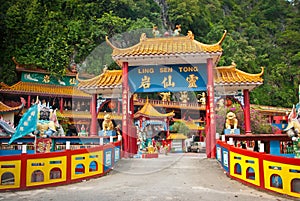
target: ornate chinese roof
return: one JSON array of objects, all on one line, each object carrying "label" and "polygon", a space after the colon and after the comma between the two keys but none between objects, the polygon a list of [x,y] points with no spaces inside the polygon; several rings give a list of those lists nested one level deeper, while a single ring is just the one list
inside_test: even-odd
[{"label": "ornate chinese roof", "polygon": [[[105,71],[101,74],[95,77],[90,79],[84,80],[79,79],[77,75],[78,84],[77,86],[79,90],[86,91],[84,92],[94,94],[98,93],[102,93],[102,94],[115,92],[119,94],[121,92],[122,86],[122,70],[103,70]],[[109,89],[113,89],[115,91],[107,90]]]},{"label": "ornate chinese roof", "polygon": [[175,122],[181,122],[183,123],[191,130],[197,131],[204,130],[204,127],[202,126],[197,125],[193,120],[188,121],[180,119],[174,119]]},{"label": "ornate chinese roof", "polygon": [[176,113],[172,112],[164,114],[159,112],[147,101],[146,101],[145,105],[137,112],[134,114],[134,118],[138,118],[142,116],[142,117],[155,118],[165,118],[174,116],[175,114]]},{"label": "ornate chinese roof", "polygon": [[181,140],[187,139],[187,136],[183,135],[185,134],[179,133],[172,133],[166,138],[169,140],[178,140],[183,139]]},{"label": "ornate chinese roof", "polygon": [[[63,111],[62,113],[59,111],[57,111],[57,117],[63,118],[76,119],[91,119],[92,117],[90,112],[78,111],[77,112],[68,110],[69,111]],[[113,120],[122,120],[122,116],[121,114],[113,113],[109,113],[110,114]],[[107,114],[109,114],[106,112],[99,112],[97,118],[100,119],[104,119],[104,115]]]},{"label": "ornate chinese roof", "polygon": [[19,81],[19,82],[9,87],[4,87],[0,88],[0,92],[5,93],[5,92],[10,93],[22,94],[43,95],[49,95],[61,97],[90,97],[90,95],[83,92],[83,91],[79,90],[75,87],[71,86],[60,86],[47,84],[43,84]]},{"label": "ornate chinese roof", "polygon": [[215,64],[217,63],[223,51],[221,45],[226,35],[226,30],[221,39],[217,43],[209,45],[194,40],[194,36],[190,30],[187,36],[179,36],[156,38],[148,38],[144,32],[140,38],[140,42],[134,46],[122,49],[115,46],[106,38],[107,43],[111,46],[113,50],[112,55],[113,58],[119,65],[123,62],[128,62],[130,66],[150,64],[180,64],[188,62],[191,63],[201,63],[206,62],[206,58],[213,58]]},{"label": "ornate chinese roof", "polygon": [[216,67],[214,73],[214,83],[217,89],[217,91],[223,91],[221,90],[230,91],[235,91],[241,89],[247,89],[251,90],[256,87],[262,84],[263,84],[263,80],[262,76],[264,72],[264,68],[262,66],[262,70],[261,72],[257,74],[253,74],[247,73],[237,69],[235,63],[231,63],[233,64],[229,66],[226,66]]},{"label": "ornate chinese roof", "polygon": [[0,113],[4,113],[13,112],[17,111],[23,108],[23,104],[20,105],[15,107],[11,107],[7,105],[6,105],[2,102],[0,100]]},{"label": "ornate chinese roof", "polygon": [[[263,84],[262,76],[264,71],[262,67],[262,72],[258,74],[254,74],[246,73],[236,68],[236,64],[233,63],[231,66],[216,67],[215,70],[214,80],[215,86],[219,91],[223,90],[228,92],[229,91],[235,91],[243,89],[247,89],[251,90],[257,86]],[[102,74],[94,78],[87,80],[79,80],[78,88],[88,93],[93,93],[101,91],[101,93],[105,93],[120,92],[121,94],[122,82],[122,70],[112,70],[114,71],[107,70]]]},{"label": "ornate chinese roof", "polygon": [[251,108],[256,110],[263,114],[270,114],[274,116],[286,116],[290,113],[292,109],[291,108],[275,107],[269,106],[257,105],[251,104],[250,106]]}]

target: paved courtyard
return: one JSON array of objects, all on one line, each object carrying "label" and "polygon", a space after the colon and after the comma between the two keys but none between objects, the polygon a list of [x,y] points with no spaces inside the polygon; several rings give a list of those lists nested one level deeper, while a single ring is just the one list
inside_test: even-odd
[{"label": "paved courtyard", "polygon": [[188,153],[186,154],[176,154],[160,155],[158,159],[123,159],[119,161],[114,170],[107,175],[103,177],[82,182],[63,186],[24,191],[6,192],[0,194],[0,200],[19,201],[23,200],[38,201],[81,201],[85,200],[94,201],[166,201],[170,200],[183,201],[235,201],[275,201],[296,200],[283,196],[259,191],[239,183],[226,176],[217,161],[213,159],[207,159],[204,153]]}]

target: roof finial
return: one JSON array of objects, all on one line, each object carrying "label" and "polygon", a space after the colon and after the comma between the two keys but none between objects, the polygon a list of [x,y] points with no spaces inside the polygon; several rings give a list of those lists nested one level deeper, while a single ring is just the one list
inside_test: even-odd
[{"label": "roof finial", "polygon": [[181,31],[181,25],[176,25],[176,27],[174,31],[173,36],[179,36]]},{"label": "roof finial", "polygon": [[108,69],[107,64],[104,64],[103,73],[105,73]]},{"label": "roof finial", "polygon": [[193,35],[192,31],[189,30],[187,34],[187,37],[192,40],[194,40],[194,33]]},{"label": "roof finial", "polygon": [[154,38],[159,37],[162,35],[160,33],[157,26],[153,26],[153,30],[152,31]]},{"label": "roof finial", "polygon": [[141,42],[147,39],[146,33],[142,33],[140,37],[140,42]]}]

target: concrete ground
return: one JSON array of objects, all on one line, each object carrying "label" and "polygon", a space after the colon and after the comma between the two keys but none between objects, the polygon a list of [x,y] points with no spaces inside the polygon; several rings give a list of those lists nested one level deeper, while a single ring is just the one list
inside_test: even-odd
[{"label": "concrete ground", "polygon": [[204,153],[187,153],[185,154],[177,154],[159,155],[159,159],[124,159],[120,160],[114,169],[107,175],[103,177],[82,182],[63,186],[24,191],[13,191],[0,194],[0,200],[19,201],[23,200],[38,201],[81,201],[85,200],[94,201],[166,201],[170,200],[183,201],[254,201],[280,201],[297,200],[276,194],[266,193],[244,185],[226,176],[219,164],[215,159],[207,159]]}]

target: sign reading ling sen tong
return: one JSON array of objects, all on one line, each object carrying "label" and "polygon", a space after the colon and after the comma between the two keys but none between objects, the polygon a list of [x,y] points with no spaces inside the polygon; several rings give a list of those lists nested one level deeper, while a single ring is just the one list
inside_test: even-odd
[{"label": "sign reading ling sen tong", "polygon": [[130,91],[135,93],[142,92],[156,92],[171,91],[175,92],[182,91],[206,91],[207,77],[207,69],[205,64],[181,64],[179,65],[158,65],[136,66],[129,66],[128,71],[129,83]]}]

